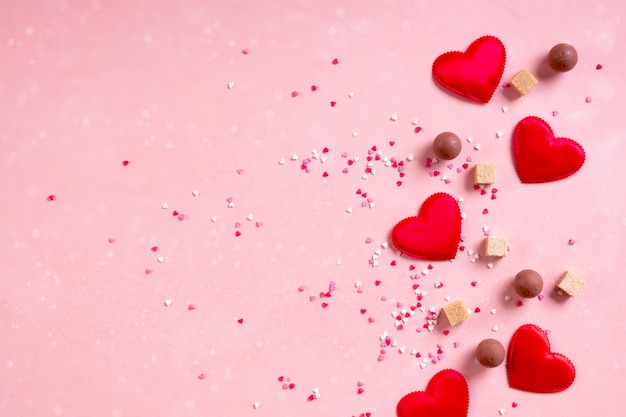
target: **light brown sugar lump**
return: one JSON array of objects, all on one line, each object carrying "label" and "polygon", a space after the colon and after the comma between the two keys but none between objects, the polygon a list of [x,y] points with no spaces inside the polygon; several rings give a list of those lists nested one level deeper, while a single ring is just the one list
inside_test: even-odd
[{"label": "light brown sugar lump", "polygon": [[481,163],[477,163],[474,168],[474,184],[479,185],[483,185],[494,184],[496,181],[496,164]]},{"label": "light brown sugar lump", "polygon": [[576,274],[571,271],[565,271],[562,275],[556,285],[557,288],[572,297],[576,296],[585,284],[584,280]]},{"label": "light brown sugar lump", "polygon": [[503,257],[507,256],[508,248],[508,240],[506,237],[502,237],[488,236],[485,241],[485,255],[492,257]]},{"label": "light brown sugar lump", "polygon": [[457,300],[447,305],[442,308],[443,313],[448,320],[451,326],[454,326],[463,321],[468,317],[468,313],[466,309],[461,300]]},{"label": "light brown sugar lump", "polygon": [[509,83],[520,96],[524,95],[531,91],[538,83],[538,81],[527,69],[523,69],[514,76]]}]

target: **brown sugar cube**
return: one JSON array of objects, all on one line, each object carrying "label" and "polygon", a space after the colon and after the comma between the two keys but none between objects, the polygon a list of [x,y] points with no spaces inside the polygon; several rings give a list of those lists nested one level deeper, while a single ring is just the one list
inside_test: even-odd
[{"label": "brown sugar cube", "polygon": [[558,282],[557,281],[556,287],[570,296],[573,297],[581,290],[585,283],[585,281],[577,275],[570,271],[565,271],[562,275]]},{"label": "brown sugar cube", "polygon": [[459,323],[463,321],[468,317],[468,313],[461,300],[457,300],[443,307],[442,311],[448,320],[451,326],[454,326]]},{"label": "brown sugar cube", "polygon": [[497,257],[504,257],[507,255],[508,247],[508,239],[505,237],[499,237],[487,236],[485,244],[485,252],[486,256]]},{"label": "brown sugar cube", "polygon": [[492,184],[496,182],[496,164],[479,163],[474,166],[474,183],[477,185],[481,185]]},{"label": "brown sugar cube", "polygon": [[529,92],[538,84],[538,80],[526,69],[522,69],[521,71],[517,73],[509,83],[511,87],[513,87],[519,95],[523,96]]}]

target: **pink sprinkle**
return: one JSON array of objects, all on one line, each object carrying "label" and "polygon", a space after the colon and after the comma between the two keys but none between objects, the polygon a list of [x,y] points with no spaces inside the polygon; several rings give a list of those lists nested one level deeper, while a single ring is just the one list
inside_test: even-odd
[{"label": "pink sprinkle", "polygon": [[502,87],[505,88],[509,88],[510,86],[509,82],[504,82],[506,83],[503,83]]},{"label": "pink sprinkle", "polygon": [[250,49],[248,48],[244,48],[242,51],[243,54],[246,55],[250,53]]},{"label": "pink sprinkle", "polygon": [[335,101],[331,101],[330,103],[331,107],[334,107],[337,103]]},{"label": "pink sprinkle", "polygon": [[443,331],[443,334],[447,336],[448,335],[450,331],[447,329]]},{"label": "pink sprinkle", "polygon": [[299,94],[299,91],[295,90],[291,93],[292,97],[296,97],[299,96],[300,92]]},{"label": "pink sprinkle", "polygon": [[257,228],[258,228],[262,227],[264,223],[261,221],[257,221],[255,224]]},{"label": "pink sprinkle", "polygon": [[454,165],[451,163],[447,165],[446,165],[448,169],[452,169]]},{"label": "pink sprinkle", "polygon": [[145,270],[145,274],[150,274],[154,271],[150,268],[146,268]]},{"label": "pink sprinkle", "polygon": [[315,300],[317,298],[313,295],[312,295],[308,297],[310,298],[309,299],[311,302]]},{"label": "pink sprinkle", "polygon": [[369,323],[371,323],[375,322],[375,318],[373,317],[369,317],[368,320]]},{"label": "pink sprinkle", "polygon": [[357,380],[357,385],[358,387],[362,387],[364,384],[363,382],[359,380],[358,382]]},{"label": "pink sprinkle", "polygon": [[425,160],[425,167],[430,168],[432,163],[432,158],[428,157]]},{"label": "pink sprinkle", "polygon": [[346,158],[348,157],[348,153],[347,152],[343,152],[341,155],[341,157]]},{"label": "pink sprinkle", "polygon": [[193,304],[189,304],[188,306],[188,310],[190,310],[191,311],[196,309],[196,306]]},{"label": "pink sprinkle", "polygon": [[548,336],[551,332],[551,330],[549,329],[545,329],[546,336],[547,334]]},{"label": "pink sprinkle", "polygon": [[241,225],[241,223],[237,221],[238,222],[235,222],[234,226],[236,227],[234,228],[239,228]]},{"label": "pink sprinkle", "polygon": [[385,359],[384,355],[379,355],[378,357],[378,361],[383,361]]},{"label": "pink sprinkle", "polygon": [[472,162],[472,158],[473,157],[469,156],[466,158],[466,162]]},{"label": "pink sprinkle", "polygon": [[231,197],[229,197],[225,200],[229,203],[233,202],[233,198]]},{"label": "pink sprinkle", "polygon": [[539,294],[538,297],[539,300],[543,300],[545,298],[544,294]]},{"label": "pink sprinkle", "polygon": [[305,285],[301,285],[298,287],[298,291],[301,292],[302,292],[306,290],[306,286]]},{"label": "pink sprinkle", "polygon": [[344,167],[342,171],[344,174],[349,172],[349,170],[346,166],[345,169]]},{"label": "pink sprinkle", "polygon": [[337,65],[339,62],[337,58],[336,58],[334,59],[333,59],[332,63],[333,65]]},{"label": "pink sprinkle", "polygon": [[597,64],[596,69],[596,70],[600,70],[604,67],[600,64]]},{"label": "pink sprinkle", "polygon": [[240,168],[235,171],[240,175],[243,173],[243,169]]},{"label": "pink sprinkle", "polygon": [[456,172],[459,173],[463,171],[463,169],[459,167],[457,167]]},{"label": "pink sprinkle", "polygon": [[109,237],[108,240],[109,243],[114,243],[116,240],[117,239],[113,237]]},{"label": "pink sprinkle", "polygon": [[399,302],[396,303],[396,307],[398,308],[401,308],[403,306],[402,302],[397,301]]},{"label": "pink sprinkle", "polygon": [[372,242],[372,240],[369,236],[367,239],[366,237],[365,243],[369,243],[368,244]]},{"label": "pink sprinkle", "polygon": [[450,184],[452,181],[452,180],[448,178],[444,180],[445,185],[446,184]]},{"label": "pink sprinkle", "polygon": [[363,292],[363,290],[360,286],[357,290],[357,294],[358,292],[359,294]]},{"label": "pink sprinkle", "polygon": [[555,110],[556,111],[552,111],[552,116],[555,117],[559,114],[559,112]]},{"label": "pink sprinkle", "polygon": [[206,377],[205,373],[201,373],[196,377],[201,380],[202,380],[206,378]]},{"label": "pink sprinkle", "polygon": [[336,285],[334,281],[330,281],[329,286],[329,291],[335,291],[336,289]]},{"label": "pink sprinkle", "polygon": [[381,301],[386,301],[387,300],[386,296],[382,295],[384,296],[381,296]]},{"label": "pink sprinkle", "polygon": [[289,388],[289,384],[287,383],[283,383],[282,388],[284,390],[290,389]]},{"label": "pink sprinkle", "polygon": [[454,348],[458,348],[460,346],[460,342],[456,341],[453,343]]},{"label": "pink sprinkle", "polygon": [[585,100],[585,102],[589,103],[592,102],[592,98],[589,96],[587,96]]},{"label": "pink sprinkle", "polygon": [[568,241],[568,245],[572,246],[573,245],[576,243],[574,239],[569,239]]}]

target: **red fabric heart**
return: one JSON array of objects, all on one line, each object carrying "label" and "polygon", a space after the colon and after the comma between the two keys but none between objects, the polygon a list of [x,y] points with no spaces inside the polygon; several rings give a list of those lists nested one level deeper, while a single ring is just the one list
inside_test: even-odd
[{"label": "red fabric heart", "polygon": [[417,216],[407,218],[396,224],[392,231],[391,237],[394,245],[401,253],[417,258],[428,260],[447,260],[455,258],[461,231],[461,213],[457,202],[453,197],[445,193],[435,193],[425,200]]},{"label": "red fabric heart", "polygon": [[582,166],[585,160],[585,152],[581,145],[569,138],[556,138],[550,126],[543,120],[534,116],[530,116],[521,120],[517,125],[514,132],[513,145],[514,158],[518,176],[523,183],[541,183],[559,180],[567,177],[578,171]]},{"label": "red fabric heart", "polygon": [[504,45],[498,38],[491,36],[483,36],[472,43],[465,52],[454,51],[444,53],[436,58],[432,67],[432,73],[435,80],[445,88],[468,99],[482,103],[489,102],[495,91],[502,77],[506,60],[506,53]]},{"label": "red fabric heart", "polygon": [[469,392],[467,383],[462,374],[455,370],[447,369],[440,372],[433,376],[427,386],[425,391],[413,392],[408,394],[401,399],[397,406],[397,417],[466,417],[468,412],[469,404]]},{"label": "red fabric heart", "polygon": [[517,329],[511,340],[507,356],[507,374],[510,387],[524,391],[539,393],[551,393],[563,391],[573,383],[575,376],[575,369],[573,363],[564,355],[550,351],[550,344],[546,334],[541,328],[532,324],[527,324]]}]

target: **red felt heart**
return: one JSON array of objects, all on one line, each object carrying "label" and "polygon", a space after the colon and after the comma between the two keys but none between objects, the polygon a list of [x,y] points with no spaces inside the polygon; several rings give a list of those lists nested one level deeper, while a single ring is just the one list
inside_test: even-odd
[{"label": "red felt heart", "polygon": [[585,160],[585,152],[581,145],[569,138],[556,138],[550,126],[543,120],[534,116],[530,116],[521,120],[515,128],[513,142],[515,164],[519,178],[524,183],[540,183],[553,181],[565,178],[577,172],[582,166]]},{"label": "red felt heart", "polygon": [[462,374],[455,370],[447,369],[440,372],[433,376],[427,386],[425,391],[413,392],[408,394],[401,399],[397,406],[397,417],[466,417],[468,412],[469,404],[469,392],[467,383]]},{"label": "red felt heart", "polygon": [[417,258],[429,260],[447,260],[455,258],[461,231],[461,213],[457,202],[453,197],[445,193],[435,193],[425,200],[417,216],[407,218],[396,224],[392,231],[391,237],[394,245],[401,253]]},{"label": "red felt heart", "polygon": [[506,52],[503,44],[498,38],[491,36],[483,36],[472,43],[465,52],[454,51],[444,53],[436,58],[432,67],[432,73],[435,80],[445,88],[468,99],[482,103],[489,102],[495,91],[502,77],[506,60]]},{"label": "red felt heart", "polygon": [[575,376],[575,368],[571,361],[564,355],[550,351],[550,344],[546,334],[541,328],[532,324],[527,324],[517,329],[512,338],[509,347],[506,366],[509,386],[518,390],[540,393],[551,393],[563,391],[573,383]]}]

